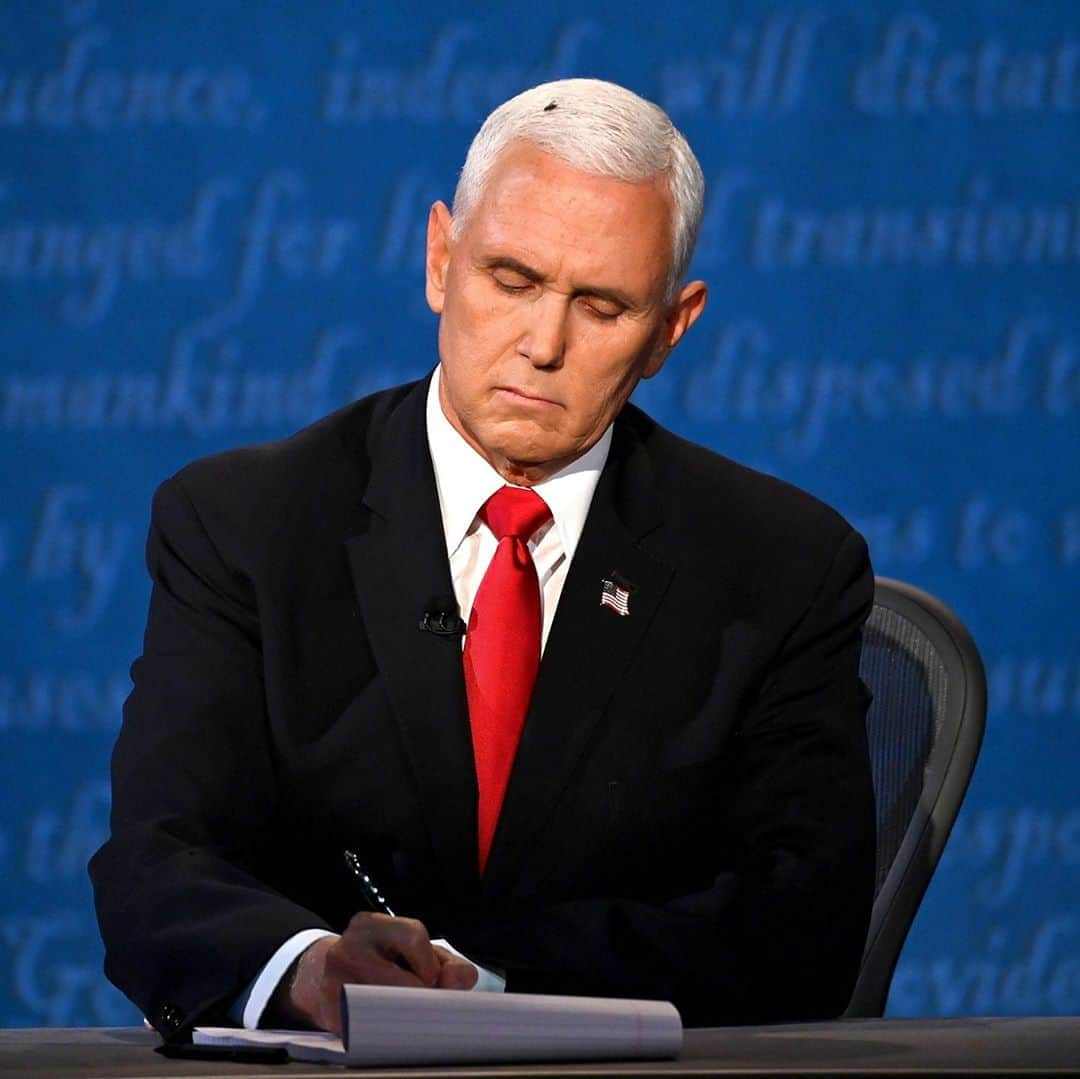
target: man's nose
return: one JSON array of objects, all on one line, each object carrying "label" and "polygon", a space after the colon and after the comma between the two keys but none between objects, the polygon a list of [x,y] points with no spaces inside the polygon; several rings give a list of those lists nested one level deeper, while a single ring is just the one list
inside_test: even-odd
[{"label": "man's nose", "polygon": [[527,323],[519,343],[519,350],[536,367],[560,366],[565,353],[568,312],[567,298],[548,292],[530,305]]}]

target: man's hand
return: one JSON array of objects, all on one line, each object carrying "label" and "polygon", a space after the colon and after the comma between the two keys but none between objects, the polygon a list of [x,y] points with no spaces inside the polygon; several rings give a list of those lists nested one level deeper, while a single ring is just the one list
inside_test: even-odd
[{"label": "man's hand", "polygon": [[471,963],[433,944],[423,924],[414,919],[365,912],[354,915],[340,938],[327,937],[314,942],[299,958],[292,978],[283,979],[281,997],[274,1010],[293,1022],[339,1033],[341,1029],[340,988],[345,983],[438,988],[469,989],[477,982],[478,971]]}]

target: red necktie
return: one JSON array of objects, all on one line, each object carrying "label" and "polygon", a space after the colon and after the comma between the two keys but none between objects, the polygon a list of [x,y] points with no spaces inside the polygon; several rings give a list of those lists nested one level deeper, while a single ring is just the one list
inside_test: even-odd
[{"label": "red necktie", "polygon": [[542,498],[531,490],[506,486],[493,494],[478,513],[500,542],[478,589],[470,615],[463,658],[464,670],[478,784],[478,848],[480,872],[484,870],[540,662],[541,614],[538,575],[527,545],[529,539],[552,515]]}]

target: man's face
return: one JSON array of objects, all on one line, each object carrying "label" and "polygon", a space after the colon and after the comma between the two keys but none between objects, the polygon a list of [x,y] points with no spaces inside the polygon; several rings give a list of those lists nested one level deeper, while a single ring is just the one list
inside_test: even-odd
[{"label": "man's face", "polygon": [[630,183],[581,173],[529,143],[510,143],[492,167],[483,193],[456,240],[451,239],[452,218],[443,203],[434,204],[428,225],[426,299],[440,317],[441,405],[450,423],[509,481],[527,485],[540,482],[594,445],[640,381],[658,373],[671,349],[704,307],[705,287],[700,281],[686,286],[672,304],[664,301],[671,252],[671,199],[664,180]]}]

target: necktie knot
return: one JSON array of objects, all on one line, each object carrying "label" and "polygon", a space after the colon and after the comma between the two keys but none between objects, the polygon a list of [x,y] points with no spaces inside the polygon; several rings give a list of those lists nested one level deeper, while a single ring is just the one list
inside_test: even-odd
[{"label": "necktie knot", "polygon": [[525,542],[544,524],[552,517],[551,510],[540,496],[530,489],[504,486],[489,498],[481,508],[478,515],[500,541],[507,537],[513,537]]}]

